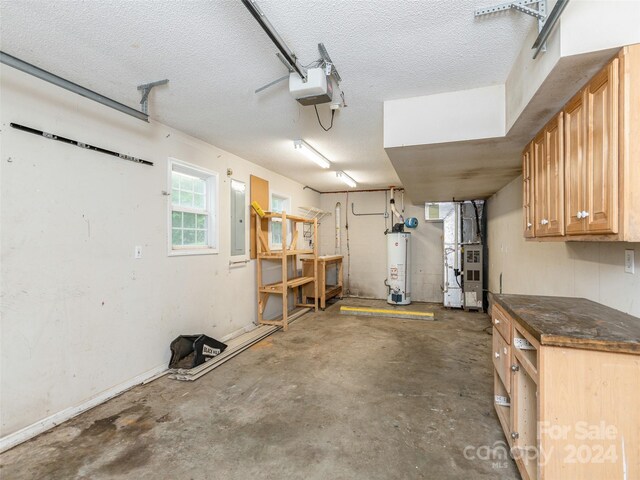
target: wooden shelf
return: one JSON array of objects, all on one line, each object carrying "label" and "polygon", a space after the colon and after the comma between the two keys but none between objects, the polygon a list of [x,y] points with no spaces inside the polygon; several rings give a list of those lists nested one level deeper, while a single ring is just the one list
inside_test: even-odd
[{"label": "wooden shelf", "polygon": [[[286,217],[287,220],[300,223],[317,223],[316,219],[290,215],[287,214]],[[278,219],[282,218],[282,214],[275,212],[264,212],[264,218],[271,219],[275,218]]]},{"label": "wooden shelf", "polygon": [[[288,312],[286,323],[291,322],[296,319],[308,312],[313,308],[313,304],[308,306],[302,306]],[[285,326],[285,322],[282,317],[278,317],[280,318],[269,320],[262,320],[261,323],[265,325],[268,325],[284,327]]]},{"label": "wooden shelf", "polygon": [[[288,288],[293,288],[301,286],[315,281],[315,277],[298,277],[289,279],[288,278],[287,285]],[[268,284],[264,285],[260,288],[260,292],[269,293],[282,293],[283,286],[283,282],[278,282],[276,283]]]},{"label": "wooden shelf", "polygon": [[[313,298],[319,300],[319,306],[323,311],[326,307],[326,301],[334,297],[342,295],[343,287],[343,268],[342,263],[343,257],[340,255],[325,255],[317,258],[317,262],[314,258],[302,258],[302,275],[307,276],[312,275],[317,268],[317,289],[308,285],[303,288],[303,297],[308,298]],[[331,265],[335,265],[337,272],[337,285],[327,285],[327,268]]]},{"label": "wooden shelf", "polygon": [[275,258],[280,259],[285,254],[289,256],[294,255],[313,255],[314,251],[311,249],[303,249],[299,250],[287,250],[283,252],[282,250],[272,250],[269,252],[261,252],[259,255],[260,258],[264,258],[266,259],[271,258]]},{"label": "wooden shelf", "polygon": [[[318,302],[316,297],[313,304],[300,304],[298,298],[302,286],[312,284],[314,293],[317,293],[318,253],[318,223],[316,218],[307,218],[289,215],[285,213],[264,212],[263,216],[256,215],[257,286],[258,300],[258,322],[262,324],[281,326],[286,332],[289,320],[300,315],[298,308],[289,311],[288,307],[290,303],[289,292],[292,291],[296,307],[302,307],[303,313],[312,308],[318,311]],[[263,285],[262,260],[279,260],[281,264],[281,281]],[[268,223],[274,220],[280,221],[282,238],[288,240],[283,245],[281,250],[270,250],[268,235]],[[277,319],[264,319],[264,314],[268,300],[274,294],[280,295],[282,303],[282,316]],[[300,223],[313,225],[313,249],[298,249],[299,239],[299,227]],[[289,278],[289,272],[293,262],[293,271],[298,271],[298,256],[307,255],[312,264],[312,268],[299,277]],[[287,239],[291,222],[291,241]]]}]

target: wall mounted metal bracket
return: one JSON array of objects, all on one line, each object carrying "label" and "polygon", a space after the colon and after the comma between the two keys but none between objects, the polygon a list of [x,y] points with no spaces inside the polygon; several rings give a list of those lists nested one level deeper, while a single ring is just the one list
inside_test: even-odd
[{"label": "wall mounted metal bracket", "polygon": [[148,97],[153,87],[167,84],[169,82],[168,78],[163,80],[157,81],[137,86],[137,90],[142,92],[142,97],[140,103],[142,112],[148,115]]},{"label": "wall mounted metal bracket", "polygon": [[[475,17],[491,14],[502,11],[513,9],[522,13],[532,16],[538,20],[538,32],[541,32],[547,19],[546,8],[546,0],[519,0],[477,9],[473,12]],[[546,42],[541,47],[538,51],[546,51]],[[537,10],[528,6],[532,5],[537,3]]]}]

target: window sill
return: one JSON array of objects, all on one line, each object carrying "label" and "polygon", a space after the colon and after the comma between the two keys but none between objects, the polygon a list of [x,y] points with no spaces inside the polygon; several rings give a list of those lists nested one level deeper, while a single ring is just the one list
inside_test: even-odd
[{"label": "window sill", "polygon": [[210,255],[214,254],[216,255],[220,252],[215,248],[194,248],[192,249],[186,248],[184,249],[172,249],[168,252],[168,256],[172,257],[175,256],[203,255]]}]

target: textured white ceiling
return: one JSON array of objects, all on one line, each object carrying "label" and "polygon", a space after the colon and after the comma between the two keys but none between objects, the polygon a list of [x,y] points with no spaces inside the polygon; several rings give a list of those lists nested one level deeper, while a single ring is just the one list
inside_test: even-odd
[{"label": "textured white ceiling", "polygon": [[[259,0],[259,5],[283,38],[305,64],[317,59],[317,43],[323,41],[341,74],[348,107],[336,115],[333,131],[325,133],[317,124],[313,107],[301,107],[289,95],[286,82],[256,95],[254,89],[287,73],[275,56],[276,49],[239,0],[155,1],[2,0],[0,4],[1,47],[4,51],[131,106],[138,107],[137,85],[169,77],[170,85],[153,90],[150,107],[151,117],[322,191],[343,189],[333,174],[322,170],[294,152],[292,140],[302,137],[358,182],[358,188],[399,184],[399,180],[382,146],[383,100],[388,100],[503,83],[528,31],[535,23],[528,17],[511,11],[480,19],[473,16],[474,8],[493,4],[496,0],[310,0]],[[329,107],[320,107],[321,118],[328,123]]]}]

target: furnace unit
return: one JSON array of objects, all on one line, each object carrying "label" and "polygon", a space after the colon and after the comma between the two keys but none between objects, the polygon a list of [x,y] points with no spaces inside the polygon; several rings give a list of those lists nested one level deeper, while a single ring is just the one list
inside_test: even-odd
[{"label": "furnace unit", "polygon": [[483,310],[483,244],[474,244],[472,245],[464,245],[462,258],[464,264],[463,294],[464,310]]}]

